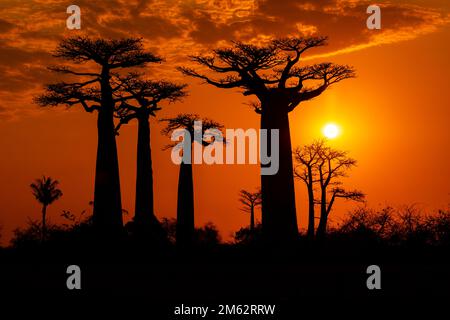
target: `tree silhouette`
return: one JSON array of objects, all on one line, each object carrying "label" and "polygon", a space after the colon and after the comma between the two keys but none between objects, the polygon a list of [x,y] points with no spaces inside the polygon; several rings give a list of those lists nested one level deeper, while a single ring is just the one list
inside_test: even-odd
[{"label": "tree silhouette", "polygon": [[[317,230],[317,238],[323,238],[326,232],[328,217],[337,198],[341,198],[360,202],[364,200],[364,195],[360,190],[347,191],[341,187],[343,183],[340,179],[347,176],[347,172],[354,167],[357,163],[355,159],[348,157],[348,152],[334,149],[326,145],[324,139],[295,150],[295,157],[299,164],[295,171],[295,176],[306,183],[308,189],[309,205],[309,214],[308,235],[313,238],[314,234],[310,228],[314,228],[313,220],[314,222],[314,204],[320,204],[320,218]],[[314,195],[314,186],[317,182],[320,194],[319,200],[315,200]]]},{"label": "tree silhouette", "polygon": [[243,205],[244,206],[240,209],[243,211],[250,213],[250,231],[253,232],[255,228],[255,221],[254,212],[256,207],[261,205],[261,192],[260,190],[256,192],[252,193],[243,189],[239,192],[240,197],[240,201]]},{"label": "tree silhouette", "polygon": [[314,187],[316,182],[318,182],[317,177],[316,167],[320,159],[320,153],[324,147],[324,140],[314,142],[310,145],[303,146],[302,148],[297,147],[294,152],[295,159],[299,165],[295,168],[294,173],[295,177],[303,181],[307,187],[308,197],[308,218],[307,239],[314,239],[315,227],[315,206]]},{"label": "tree silhouette", "polygon": [[46,237],[46,219],[47,207],[62,196],[62,191],[58,187],[59,183],[57,180],[53,180],[51,177],[47,177],[43,176],[42,178],[36,180],[32,183],[30,185],[33,194],[38,202],[42,204],[42,232],[41,230],[42,241],[44,241]]},{"label": "tree silhouette", "polygon": [[[179,173],[178,188],[177,211],[176,242],[178,247],[186,248],[192,245],[195,231],[194,216],[194,194],[193,183],[192,160],[192,147],[194,142],[205,146],[215,142],[214,140],[206,141],[203,137],[201,141],[191,139],[189,144],[183,148],[191,148],[188,150],[182,149],[183,155],[186,151],[190,156],[189,158],[185,157],[181,160]],[[161,131],[165,135],[169,135],[179,129],[184,129],[189,135],[189,137],[195,137],[197,132],[201,138],[205,132],[210,129],[215,129],[219,130],[224,127],[215,121],[205,118],[201,118],[195,114],[180,114],[173,118],[162,119],[159,121],[167,122],[166,127]],[[199,133],[200,128],[196,127],[195,122],[200,120],[203,125]],[[176,147],[175,143],[169,145],[165,148]]]},{"label": "tree silhouette", "polygon": [[[242,88],[244,95],[254,95],[259,99],[259,104],[254,105],[255,112],[261,115],[261,129],[279,129],[280,142],[279,149],[280,166],[276,175],[261,175],[262,195],[262,220],[263,232],[271,242],[291,242],[297,237],[298,231],[296,214],[293,176],[292,153],[288,114],[296,108],[301,102],[309,100],[320,95],[331,85],[345,79],[355,77],[354,69],[348,66],[325,63],[299,67],[298,64],[303,53],[312,48],[326,45],[326,37],[293,37],[274,40],[267,45],[259,46],[237,42],[231,47],[217,49],[213,51],[211,55],[200,55],[192,56],[191,60],[207,68],[215,73],[224,75],[219,79],[213,79],[191,68],[186,67],[178,68],[186,75],[202,79],[207,83],[219,88]],[[307,81],[313,82],[313,86],[306,86]],[[269,143],[268,152],[272,150]],[[314,86],[317,81],[321,84]]]},{"label": "tree silhouette", "polygon": [[70,66],[53,66],[48,69],[58,73],[80,79],[74,82],[63,82],[47,85],[46,93],[36,98],[36,102],[42,106],[50,106],[65,105],[69,107],[80,104],[88,113],[97,112],[98,143],[95,182],[93,223],[99,231],[114,235],[119,234],[122,229],[122,212],[118,161],[113,114],[117,103],[122,103],[131,97],[115,98],[113,94],[122,88],[113,85],[113,79],[121,69],[132,67],[142,67],[151,62],[159,62],[161,59],[143,50],[142,39],[132,39],[110,40],[98,39],[94,40],[86,37],[75,37],[61,40],[54,53],[55,57],[64,59],[72,62],[76,65],[92,63],[98,66],[96,71],[73,70]]},{"label": "tree silhouette", "polygon": [[165,81],[153,81],[140,79],[139,75],[135,73],[131,73],[124,77],[118,77],[117,82],[121,89],[116,95],[122,98],[129,96],[134,100],[124,100],[117,108],[117,114],[120,119],[119,123],[116,127],[117,132],[122,125],[127,123],[133,119],[137,119],[138,123],[137,161],[136,184],[135,213],[134,219],[136,232],[147,233],[150,227],[160,225],[154,213],[153,179],[151,149],[150,130],[150,116],[155,117],[157,111],[161,110],[160,103],[165,100],[173,103],[186,95],[184,89],[187,85],[180,85]]}]

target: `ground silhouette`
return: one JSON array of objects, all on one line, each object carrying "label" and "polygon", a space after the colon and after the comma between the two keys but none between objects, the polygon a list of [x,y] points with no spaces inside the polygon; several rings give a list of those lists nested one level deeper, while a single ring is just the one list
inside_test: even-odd
[{"label": "ground silhouette", "polygon": [[[366,268],[373,264],[381,265],[383,289],[379,294],[388,295],[446,295],[450,281],[448,250],[449,250],[450,212],[444,210],[427,216],[412,207],[396,209],[386,208],[375,210],[365,207],[361,207],[350,213],[341,223],[330,228],[326,239],[319,242],[309,242],[302,231],[294,246],[288,249],[268,247],[261,237],[261,226],[256,224],[254,232],[250,233],[248,227],[238,231],[234,242],[220,242],[216,228],[211,224],[195,230],[195,240],[188,255],[178,250],[173,240],[165,243],[147,241],[144,246],[137,246],[131,230],[119,241],[112,243],[96,242],[91,216],[65,227],[49,224],[47,239],[43,244],[40,237],[40,223],[31,223],[27,228],[17,229],[11,247],[0,249],[0,258],[9,263],[0,265],[2,288],[12,295],[43,295],[59,292],[68,294],[65,284],[65,267],[75,263],[83,269],[83,295],[143,295],[156,301],[166,302],[171,301],[223,303],[232,297],[247,301],[259,297],[281,304],[289,301],[293,303],[303,296],[365,296],[378,294],[367,290],[365,283],[367,277]],[[176,221],[172,220],[165,225],[173,231]]]}]

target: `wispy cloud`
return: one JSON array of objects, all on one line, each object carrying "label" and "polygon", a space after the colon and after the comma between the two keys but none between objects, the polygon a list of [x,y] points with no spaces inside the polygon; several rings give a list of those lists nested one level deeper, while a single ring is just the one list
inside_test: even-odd
[{"label": "wispy cloud", "polygon": [[31,0],[26,2],[15,0],[3,0],[0,6],[0,71],[4,75],[0,81],[0,100],[5,108],[18,108],[14,101],[3,102],[14,94],[21,91],[23,99],[27,98],[31,107],[31,96],[52,76],[45,70],[45,66],[56,63],[49,53],[61,38],[75,34],[85,34],[95,37],[120,37],[135,36],[144,37],[147,48],[166,58],[164,73],[166,77],[177,76],[172,66],[186,61],[186,55],[220,45],[232,40],[263,42],[279,36],[311,34],[327,35],[330,39],[330,45],[320,49],[306,59],[322,58],[413,39],[436,31],[450,23],[450,4],[445,0],[378,1],[382,9],[382,29],[370,31],[366,28],[366,8],[371,2],[364,0],[282,0],[228,0],[224,1],[208,0],[77,0],[82,12],[82,31],[70,31],[65,28],[67,2],[58,0]]}]

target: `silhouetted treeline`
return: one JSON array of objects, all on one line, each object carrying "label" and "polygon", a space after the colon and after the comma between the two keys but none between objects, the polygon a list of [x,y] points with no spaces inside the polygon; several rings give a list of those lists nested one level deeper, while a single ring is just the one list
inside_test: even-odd
[{"label": "silhouetted treeline", "polygon": [[414,206],[406,206],[402,208],[396,209],[392,207],[386,207],[379,210],[376,210],[365,207],[358,208],[348,214],[346,218],[336,227],[329,231],[331,239],[347,239],[364,243],[379,244],[394,246],[425,246],[429,245],[436,246],[450,246],[450,209],[444,210],[440,210],[433,214],[426,214]]},{"label": "silhouetted treeline", "polygon": [[[431,214],[427,214],[412,206],[407,206],[399,208],[387,207],[377,210],[362,206],[348,213],[341,222],[330,227],[329,234],[326,241],[332,243],[336,243],[343,247],[362,246],[390,246],[395,247],[418,246],[450,246],[450,210],[440,210]],[[43,245],[50,245],[63,246],[67,242],[86,241],[96,233],[92,225],[92,215],[76,220],[72,220],[61,225],[48,224],[46,229],[47,239],[46,243],[42,243],[42,231],[41,224],[37,221],[29,220],[26,227],[15,229],[11,244],[11,248],[19,249],[24,248],[36,248]],[[263,245],[262,224],[255,224],[254,228],[244,227],[235,232],[232,242],[222,242],[219,232],[214,224],[208,223],[202,227],[194,229],[192,247],[212,247],[222,245],[228,246],[257,245]],[[177,221],[173,218],[164,218],[160,221],[164,231],[165,242],[175,248],[176,240],[176,229]],[[132,228],[126,228],[127,232],[123,240],[124,242],[132,240],[136,237]],[[306,230],[300,234],[299,243],[308,238]]]}]

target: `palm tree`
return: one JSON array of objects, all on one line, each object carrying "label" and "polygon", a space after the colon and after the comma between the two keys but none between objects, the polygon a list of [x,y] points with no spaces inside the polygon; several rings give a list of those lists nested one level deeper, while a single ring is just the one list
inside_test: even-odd
[{"label": "palm tree", "polygon": [[[180,164],[178,187],[177,212],[176,241],[177,245],[181,247],[188,247],[192,244],[195,230],[194,217],[194,196],[193,189],[192,154],[191,150],[186,150],[181,150],[192,156],[190,158],[183,154],[183,158]],[[198,115],[192,114],[180,114],[173,118],[159,120],[167,122],[167,126],[162,130],[162,134],[169,135],[178,129],[184,129],[189,133],[190,137],[195,137],[195,133],[199,130],[196,126],[196,121],[201,121],[201,137],[207,130],[214,129],[220,130],[224,127],[215,121],[204,118],[202,120]],[[198,141],[193,138],[186,147],[191,149],[194,142],[204,145],[208,145],[215,142],[202,140]],[[170,144],[165,148],[176,147],[177,144]]]},{"label": "palm tree", "polygon": [[43,177],[34,181],[30,186],[34,195],[38,202],[42,204],[42,241],[46,240],[45,239],[46,231],[46,217],[47,207],[63,195],[62,191],[58,188],[59,182],[56,180],[54,180],[50,177]]},{"label": "palm tree", "polygon": [[261,196],[261,192],[259,189],[258,191],[253,193],[242,189],[239,193],[240,197],[240,201],[243,205],[244,206],[240,209],[243,211],[250,213],[250,231],[253,232],[255,227],[255,221],[254,212],[256,207],[261,205],[262,201]]}]

